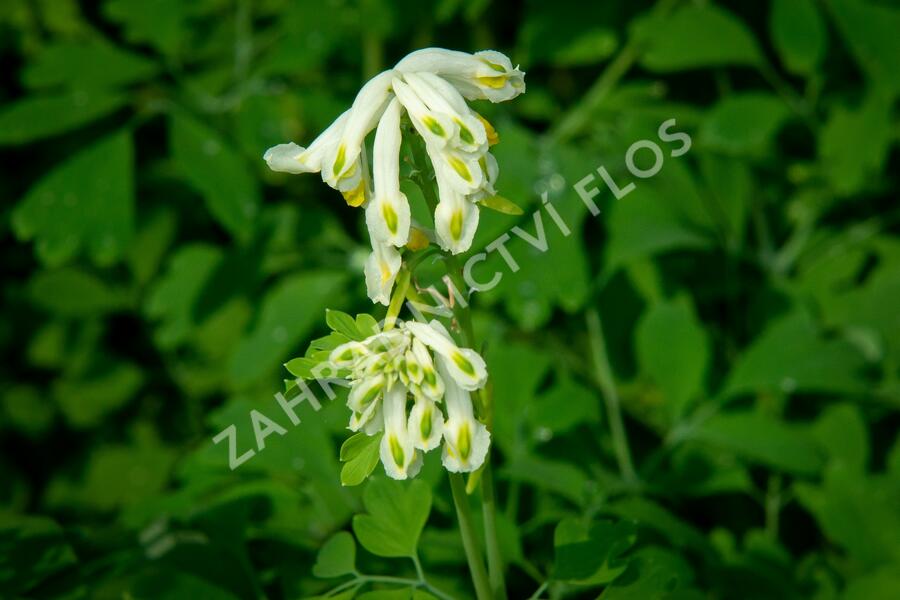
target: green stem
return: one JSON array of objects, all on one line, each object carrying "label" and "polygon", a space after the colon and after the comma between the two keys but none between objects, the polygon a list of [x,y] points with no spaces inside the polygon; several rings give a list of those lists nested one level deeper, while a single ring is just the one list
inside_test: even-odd
[{"label": "green stem", "polygon": [[[599,106],[603,103],[619,81],[628,71],[641,54],[644,41],[632,36],[619,53],[610,63],[574,108],[567,112],[550,131],[548,135],[549,139],[556,142],[562,142],[578,134],[591,119]],[[654,8],[653,13],[656,18],[660,18],[666,15],[676,4],[677,0],[660,0]]]},{"label": "green stem", "polygon": [[626,433],[621,413],[619,396],[613,379],[611,367],[608,360],[605,341],[601,323],[598,313],[594,308],[587,312],[587,324],[596,379],[605,401],[613,444],[621,476],[626,483],[633,484],[637,482],[637,477],[632,462]]},{"label": "green stem", "polygon": [[465,483],[461,474],[455,473],[449,473],[451,488],[466,556],[478,600],[492,600],[491,588],[479,547],[476,538],[468,498],[465,492]]},{"label": "green stem", "polygon": [[504,577],[504,565],[499,546],[499,540],[496,525],[496,506],[491,465],[490,454],[486,460],[481,476],[482,496],[482,506],[486,543],[486,550],[490,584],[493,592],[494,598],[498,600],[506,600],[507,594]]}]

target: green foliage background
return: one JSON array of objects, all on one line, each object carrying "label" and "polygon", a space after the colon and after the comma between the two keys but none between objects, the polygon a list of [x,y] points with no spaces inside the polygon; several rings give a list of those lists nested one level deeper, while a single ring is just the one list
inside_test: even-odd
[{"label": "green foliage background", "polygon": [[[324,592],[352,571],[415,577],[408,552],[417,553],[435,585],[461,598],[472,596],[445,478],[432,460],[414,485],[375,480],[360,488],[341,488],[338,452],[348,413],[337,401],[291,428],[272,397],[285,375],[281,365],[325,331],[324,309],[371,313],[360,274],[368,243],[361,215],[315,177],[271,174],[260,158],[266,147],[285,141],[308,142],[348,104],[363,80],[419,46],[503,50],[527,72],[528,93],[511,103],[478,107],[499,129],[500,193],[529,209],[546,193],[574,232],[565,238],[546,219],[550,250],[542,255],[520,241],[508,245],[522,268],[511,274],[494,255],[487,264],[505,272],[500,286],[473,301],[497,401],[494,440],[502,539],[511,598],[526,598],[549,578],[543,597],[659,598],[900,598],[900,267],[897,98],[900,88],[900,4],[892,0],[769,0],[762,2],[476,2],[224,0],[4,0],[0,5],[0,154],[2,302],[0,400],[0,596],[38,598],[299,598]],[[688,155],[667,159],[659,176],[637,181],[625,169],[625,150],[672,117],[694,140]],[[255,407],[290,429],[234,473],[212,435],[234,422],[241,452],[255,446],[247,413]],[[604,189],[593,218],[571,187],[602,164],[620,184],[636,181],[636,190],[618,202]],[[614,391],[621,401],[637,481],[621,476],[604,407]],[[534,232],[530,212],[521,218],[485,213],[476,248],[517,224]],[[391,549],[369,538],[372,529],[391,532]],[[360,592],[397,589],[396,584],[370,583]],[[397,517],[390,499],[401,498],[408,518]],[[404,588],[367,597],[412,597]]]}]

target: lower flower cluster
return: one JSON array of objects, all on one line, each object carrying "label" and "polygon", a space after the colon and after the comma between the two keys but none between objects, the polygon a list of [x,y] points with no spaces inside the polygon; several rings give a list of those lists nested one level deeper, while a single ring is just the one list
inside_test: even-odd
[{"label": "lower flower cluster", "polygon": [[423,454],[442,445],[442,463],[451,472],[471,472],[483,465],[490,443],[490,435],[484,424],[476,420],[470,394],[486,385],[487,373],[484,359],[472,349],[458,347],[441,322],[434,320],[429,323],[401,322],[393,329],[376,333],[363,340],[344,343],[331,351],[329,359],[338,376],[346,378],[352,384],[347,403],[352,412],[349,429],[373,435],[383,432],[380,444],[380,457],[387,474],[394,479],[414,478],[421,467]]}]

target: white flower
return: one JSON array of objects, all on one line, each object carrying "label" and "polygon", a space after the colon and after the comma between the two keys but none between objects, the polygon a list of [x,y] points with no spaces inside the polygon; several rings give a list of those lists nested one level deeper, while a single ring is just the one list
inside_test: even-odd
[{"label": "white flower", "polygon": [[377,127],[374,144],[373,157],[374,196],[366,208],[366,219],[371,239],[398,247],[405,245],[409,237],[410,223],[410,208],[406,197],[400,189],[399,182],[399,155],[401,143],[400,121],[402,109],[400,102],[395,98],[389,104]]},{"label": "white flower", "polygon": [[490,444],[490,434],[484,425],[476,420],[469,392],[458,385],[451,371],[451,361],[441,355],[437,360],[438,371],[445,379],[446,390],[444,400],[447,411],[447,419],[444,424],[443,433],[445,442],[442,453],[442,463],[447,470],[453,472],[469,472],[477,470],[484,463]]},{"label": "white flower", "polygon": [[407,390],[401,383],[397,382],[388,389],[383,400],[384,432],[380,445],[380,457],[386,472],[391,478],[401,480],[416,476],[422,464],[421,454],[416,451],[413,439],[407,430],[408,422],[406,412]]},{"label": "white flower", "polygon": [[408,423],[408,430],[415,447],[426,452],[435,448],[440,444],[443,434],[443,415],[434,401],[424,395],[420,394],[415,397],[415,403],[410,413]]},{"label": "white flower", "polygon": [[376,75],[361,88],[348,112],[348,116],[340,132],[339,138],[325,149],[321,165],[322,179],[335,189],[344,192],[355,188],[361,175],[359,161],[365,137],[376,125],[391,99],[391,82],[393,78],[393,71],[389,70]]},{"label": "white flower", "polygon": [[[436,48],[428,48],[411,53],[393,68],[376,75],[360,89],[351,107],[339,117],[306,148],[292,142],[271,147],[263,156],[271,170],[290,173],[319,172],[324,182],[341,193],[349,205],[364,208],[373,250],[364,266],[368,295],[373,302],[389,305],[391,292],[402,261],[399,250],[409,242],[411,213],[408,200],[400,188],[399,156],[402,140],[401,122],[405,112],[424,145],[435,172],[439,201],[435,211],[435,239],[443,249],[457,255],[470,249],[479,223],[479,202],[496,194],[497,163],[488,148],[499,140],[493,126],[470,107],[466,100],[487,99],[495,103],[511,99],[525,91],[524,74],[499,52],[487,50],[473,54]],[[376,128],[371,168],[366,153],[366,136]]]},{"label": "white flower", "polygon": [[[414,477],[422,466],[422,454],[440,446],[443,440],[442,461],[447,469],[456,472],[474,471],[483,463],[490,444],[490,436],[485,426],[475,418],[469,391],[483,387],[487,376],[483,359],[472,349],[457,347],[445,327],[436,321],[429,323],[400,322],[391,330],[378,332],[361,341],[349,341],[331,350],[329,361],[339,374],[351,381],[347,404],[351,411],[349,429],[372,435],[382,432],[379,451],[386,473],[395,480]],[[406,412],[411,395],[413,404]]]},{"label": "white flower", "polygon": [[390,302],[390,297],[393,284],[400,269],[402,260],[400,254],[393,246],[373,240],[373,249],[365,264],[364,271],[368,296],[373,301],[387,306]]},{"label": "white flower", "polygon": [[444,326],[438,320],[433,320],[428,324],[409,322],[405,324],[407,330],[414,336],[445,359],[445,369],[461,388],[468,391],[479,389],[485,384],[487,377],[486,366],[481,356],[473,350],[468,348],[460,348],[455,344]]},{"label": "white flower", "polygon": [[513,67],[509,59],[501,53],[490,50],[478,52],[474,54],[438,48],[426,48],[409,54],[395,66],[395,70],[403,72],[429,72],[443,77],[452,84],[469,100],[487,99],[494,103],[510,100],[525,91],[524,77],[525,73]]}]

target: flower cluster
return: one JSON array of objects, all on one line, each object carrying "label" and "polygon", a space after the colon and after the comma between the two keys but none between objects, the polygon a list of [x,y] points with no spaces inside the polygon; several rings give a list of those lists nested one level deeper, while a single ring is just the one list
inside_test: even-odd
[{"label": "flower cluster", "polygon": [[[486,427],[475,418],[470,393],[484,386],[487,376],[484,359],[472,349],[458,347],[442,324],[435,320],[429,323],[403,322],[393,329],[374,334],[364,340],[344,343],[333,350],[329,359],[336,372],[350,381],[351,387],[347,403],[352,412],[349,427],[352,431],[362,431],[369,435],[383,434],[380,444],[380,457],[387,474],[395,480],[416,476],[422,464],[422,454],[438,447],[443,440],[442,463],[451,472],[472,472],[484,462],[490,443],[490,435]],[[407,412],[408,399],[412,397],[412,408]]]},{"label": "flower cluster", "polygon": [[[362,87],[351,106],[306,148],[293,143],[281,144],[269,149],[264,157],[272,170],[291,173],[320,172],[325,183],[342,193],[350,206],[364,206],[373,250],[364,266],[368,293],[373,302],[389,304],[391,290],[402,262],[399,251],[409,240],[411,220],[409,203],[400,188],[399,155],[401,144],[401,121],[405,113],[416,132],[421,136],[435,172],[439,200],[434,216],[436,240],[443,249],[456,254],[469,249],[478,225],[479,202],[496,194],[493,187],[499,168],[488,148],[499,139],[490,123],[467,105],[466,100],[486,99],[495,102],[510,100],[525,90],[524,75],[504,54],[492,50],[473,54],[430,47],[409,54],[394,67],[375,76]],[[365,138],[375,128],[371,171],[366,155]]]}]

